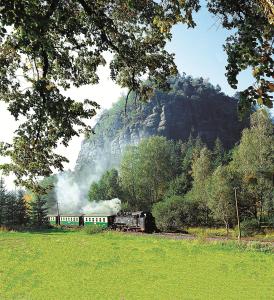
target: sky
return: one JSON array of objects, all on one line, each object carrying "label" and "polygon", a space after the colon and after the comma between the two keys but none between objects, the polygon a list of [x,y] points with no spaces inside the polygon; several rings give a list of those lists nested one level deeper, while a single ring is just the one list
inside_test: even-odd
[{"label": "sky", "polygon": [[[208,78],[212,84],[221,86],[223,92],[229,95],[233,96],[236,91],[230,87],[226,80],[225,73],[225,67],[227,58],[222,46],[230,33],[222,28],[217,20],[203,7],[198,14],[194,14],[197,27],[193,29],[188,29],[182,25],[175,26],[173,30],[173,37],[167,46],[167,51],[175,53],[175,59],[179,72],[196,77],[201,77]],[[88,98],[95,101],[101,105],[101,110],[110,108],[113,103],[118,100],[121,95],[126,93],[126,90],[121,88],[111,81],[108,68],[104,67],[100,67],[98,71],[100,81],[98,85],[94,86],[84,86],[80,88],[73,88],[65,93],[73,98],[81,100]],[[10,142],[17,125],[6,109],[5,105],[0,102],[0,120],[1,124],[0,137],[0,141]],[[67,169],[73,169],[80,149],[83,136],[72,139],[68,147],[59,147],[57,152],[67,157],[71,161],[64,167]],[[240,74],[239,79],[238,90],[242,90],[249,86],[252,82],[251,71],[245,71]],[[13,182],[14,178],[10,176],[6,181],[7,186],[12,189],[14,186]],[[89,125],[94,125],[96,121],[96,117],[88,122]],[[8,160],[6,158],[0,157],[0,163]],[[108,55],[107,60],[111,59]]]}]

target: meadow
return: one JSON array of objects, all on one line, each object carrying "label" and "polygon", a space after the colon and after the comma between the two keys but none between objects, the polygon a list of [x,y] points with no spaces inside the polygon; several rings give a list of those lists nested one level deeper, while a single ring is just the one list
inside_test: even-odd
[{"label": "meadow", "polygon": [[83,231],[47,231],[43,232],[0,232],[0,299],[105,299],[158,299],[274,299],[274,253],[265,246],[254,244],[247,246],[239,246],[234,242],[221,243],[217,242],[208,243],[197,240],[192,241],[167,239],[153,236],[137,236],[111,232],[89,235]]}]

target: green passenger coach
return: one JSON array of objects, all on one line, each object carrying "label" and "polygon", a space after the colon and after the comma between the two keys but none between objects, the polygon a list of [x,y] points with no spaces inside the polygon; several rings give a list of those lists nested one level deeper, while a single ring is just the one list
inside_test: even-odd
[{"label": "green passenger coach", "polygon": [[60,225],[66,225],[71,226],[69,225],[78,226],[84,225],[82,223],[82,215],[68,214],[66,215],[60,215]]},{"label": "green passenger coach", "polygon": [[48,220],[50,225],[58,225],[58,219],[56,218],[59,218],[55,215],[48,215]]},{"label": "green passenger coach", "polygon": [[115,217],[102,214],[85,214],[84,216],[83,214],[84,222],[85,226],[97,225],[104,227],[109,227],[113,222],[114,218]]}]

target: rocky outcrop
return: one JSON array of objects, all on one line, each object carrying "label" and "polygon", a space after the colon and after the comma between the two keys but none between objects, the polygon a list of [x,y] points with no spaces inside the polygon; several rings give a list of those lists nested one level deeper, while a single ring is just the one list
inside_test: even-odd
[{"label": "rocky outcrop", "polygon": [[159,135],[167,137],[169,139],[186,141],[191,133],[193,137],[199,135],[204,142],[211,148],[218,136],[226,148],[230,148],[239,140],[241,131],[244,125],[238,120],[237,111],[237,104],[236,100],[218,92],[216,92],[206,97],[202,95],[189,97],[176,93],[165,94],[158,92],[154,98],[148,103],[135,105],[134,101],[129,102],[128,113],[125,117],[124,110],[124,104],[122,100],[115,104],[113,108],[103,113],[94,129],[95,134],[91,134],[90,137],[83,141],[76,165],[75,172],[85,172],[101,175],[106,169],[118,166],[123,152],[127,145],[137,145],[143,138],[155,135]]}]

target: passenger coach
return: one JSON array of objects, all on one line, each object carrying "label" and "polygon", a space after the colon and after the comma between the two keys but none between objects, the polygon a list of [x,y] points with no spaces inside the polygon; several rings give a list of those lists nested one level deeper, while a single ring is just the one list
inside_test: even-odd
[{"label": "passenger coach", "polygon": [[83,216],[84,220],[84,224],[87,225],[98,225],[104,227],[109,227],[113,224],[114,218],[114,216],[110,216],[103,214],[86,214],[84,215]]}]

